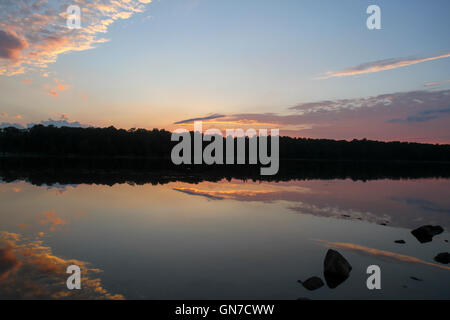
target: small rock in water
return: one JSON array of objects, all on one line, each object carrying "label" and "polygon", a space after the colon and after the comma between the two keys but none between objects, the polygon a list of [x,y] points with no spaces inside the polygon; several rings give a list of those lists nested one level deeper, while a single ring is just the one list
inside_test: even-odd
[{"label": "small rock in water", "polygon": [[338,252],[329,248],[324,261],[324,274],[325,280],[329,288],[335,288],[345,281],[349,277],[352,267],[348,261]]},{"label": "small rock in water", "polygon": [[424,243],[431,242],[434,236],[439,234],[443,232],[444,231],[442,227],[440,226],[436,226],[426,225],[412,231],[411,232],[417,239],[420,243]]},{"label": "small rock in water", "polygon": [[423,281],[423,280],[413,276],[409,277],[413,280],[418,281]]},{"label": "small rock in water", "polygon": [[440,253],[433,259],[437,262],[444,264],[448,264],[450,261],[450,253],[446,252],[444,253]]},{"label": "small rock in water", "polygon": [[405,244],[406,242],[403,240],[396,240],[395,243],[401,244]]},{"label": "small rock in water", "polygon": [[324,287],[324,283],[321,278],[317,277],[312,277],[303,282],[301,281],[297,281],[300,283],[308,290],[311,291],[321,288],[323,285]]}]

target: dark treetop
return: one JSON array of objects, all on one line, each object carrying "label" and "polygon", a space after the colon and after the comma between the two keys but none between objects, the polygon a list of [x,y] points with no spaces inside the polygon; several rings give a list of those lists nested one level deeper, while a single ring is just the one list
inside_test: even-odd
[{"label": "dark treetop", "polygon": [[[104,128],[74,128],[37,125],[29,129],[21,130],[13,127],[0,129],[0,155],[9,155],[13,154],[49,156],[77,156],[84,157],[88,156],[169,158],[172,148],[177,142],[171,142],[171,133],[165,130],[157,130],[134,129],[126,130],[112,127]],[[439,145],[399,142],[383,142],[366,140],[340,141],[333,140],[280,137],[280,159],[339,160],[355,160],[410,161],[431,161],[450,162],[450,145]],[[203,142],[205,147],[209,142]]]}]

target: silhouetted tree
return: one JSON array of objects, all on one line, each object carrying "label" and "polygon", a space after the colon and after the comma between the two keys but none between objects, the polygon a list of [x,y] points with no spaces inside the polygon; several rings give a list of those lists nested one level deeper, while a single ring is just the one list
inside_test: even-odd
[{"label": "silhouetted tree", "polygon": [[[28,129],[19,129],[12,127],[0,129],[0,154],[9,154],[55,156],[76,156],[89,157],[96,156],[119,157],[142,157],[169,158],[172,148],[177,143],[171,141],[171,132],[164,130],[154,129],[150,131],[143,129],[134,129],[126,130],[113,127],[101,128],[79,128],[36,125]],[[280,158],[285,159],[296,159],[357,160],[385,160],[392,161],[396,160],[409,161],[450,161],[450,145],[440,145],[400,142],[383,142],[366,140],[340,141],[335,140],[280,137]]]}]

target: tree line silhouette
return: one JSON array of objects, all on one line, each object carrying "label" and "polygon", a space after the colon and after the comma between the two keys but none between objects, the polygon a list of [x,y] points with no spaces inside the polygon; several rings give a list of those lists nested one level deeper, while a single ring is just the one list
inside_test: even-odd
[{"label": "tree line silhouette", "polygon": [[[61,156],[75,156],[90,157],[94,156],[107,157],[136,157],[169,158],[174,145],[179,142],[171,142],[171,132],[157,129],[150,130],[142,129],[135,129],[125,130],[112,127],[102,128],[80,128],[37,125],[28,129],[19,129],[12,127],[0,129],[0,155],[12,155]],[[287,159],[360,160],[408,161],[450,161],[450,145],[426,144],[402,142],[382,142],[363,139],[350,141],[339,140],[280,137],[280,159]],[[210,142],[202,142],[205,147]]]}]

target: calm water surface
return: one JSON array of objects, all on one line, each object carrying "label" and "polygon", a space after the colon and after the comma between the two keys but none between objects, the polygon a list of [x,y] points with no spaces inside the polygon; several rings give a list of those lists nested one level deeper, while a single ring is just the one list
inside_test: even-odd
[{"label": "calm water surface", "polygon": [[[236,180],[193,184],[177,182],[160,185],[118,184],[111,186],[93,184],[38,186],[22,181],[0,184],[0,298],[62,298],[69,297],[92,298],[163,299],[296,299],[305,297],[313,299],[400,298],[450,299],[450,266],[433,261],[436,254],[449,251],[450,203],[450,179],[419,179],[415,180],[379,180],[366,182],[346,180],[318,180],[277,182],[247,182]],[[334,290],[325,286],[314,292],[308,291],[296,282],[314,276],[323,277],[323,260],[329,247],[338,250],[353,266],[350,277]],[[410,230],[427,224],[440,225],[447,231],[422,245],[411,235]],[[76,293],[67,291],[65,270],[69,264],[79,264],[83,269],[82,290]],[[366,268],[373,264],[381,266],[383,290],[369,291],[366,286]],[[407,244],[396,244],[394,240],[405,240]]]}]

